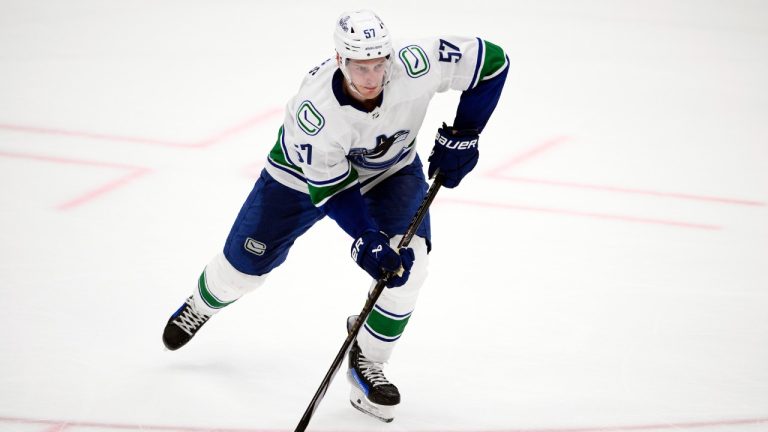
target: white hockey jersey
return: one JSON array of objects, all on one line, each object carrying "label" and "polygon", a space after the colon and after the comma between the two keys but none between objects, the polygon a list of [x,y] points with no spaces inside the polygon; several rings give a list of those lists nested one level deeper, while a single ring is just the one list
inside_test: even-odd
[{"label": "white hockey jersey", "polygon": [[363,193],[393,173],[412,162],[416,158],[415,143],[430,101],[435,93],[452,89],[462,91],[474,88],[479,82],[495,77],[508,67],[508,59],[500,47],[479,38],[449,36],[394,44],[393,62],[388,85],[384,86],[382,104],[370,112],[364,112],[350,105],[342,105],[333,90],[332,81],[337,68],[335,59],[325,61],[306,76],[298,92],[287,104],[284,123],[278,134],[277,142],[270,153],[266,167],[271,176],[284,185],[309,194],[313,203],[319,207],[334,195],[359,182]]}]

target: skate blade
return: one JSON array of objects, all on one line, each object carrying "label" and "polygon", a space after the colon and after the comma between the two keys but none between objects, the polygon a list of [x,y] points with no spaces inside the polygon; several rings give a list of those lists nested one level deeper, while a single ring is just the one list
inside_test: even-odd
[{"label": "skate blade", "polygon": [[370,402],[359,388],[353,385],[351,390],[350,399],[351,405],[360,411],[373,417],[383,422],[388,423],[394,421],[394,410],[395,406],[389,406],[381,405]]}]

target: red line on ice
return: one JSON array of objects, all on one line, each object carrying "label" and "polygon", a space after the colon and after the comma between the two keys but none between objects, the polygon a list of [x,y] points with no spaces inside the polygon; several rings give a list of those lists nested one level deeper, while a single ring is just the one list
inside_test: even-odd
[{"label": "red line on ice", "polygon": [[97,133],[92,132],[68,130],[43,127],[29,126],[0,123],[0,129],[23,132],[41,134],[101,140],[153,145],[171,147],[190,147],[190,144],[186,143],[149,138]]},{"label": "red line on ice", "polygon": [[510,158],[510,159],[486,172],[486,176],[496,180],[543,185],[547,186],[594,190],[606,192],[653,196],[663,198],[709,202],[725,204],[751,206],[767,206],[764,202],[734,198],[683,193],[658,191],[624,187],[552,180],[507,175],[505,172],[518,165],[542,154],[571,139],[572,138],[562,136],[549,139],[534,147]]},{"label": "red line on ice", "polygon": [[174,141],[143,137],[99,133],[84,131],[78,131],[61,129],[0,123],[0,129],[22,132],[91,139],[168,147],[192,149],[209,147],[259,124],[278,114],[282,113],[283,109],[275,107],[261,112],[254,116],[205,138],[191,142]]},{"label": "red line on ice", "polygon": [[629,194],[635,194],[678,199],[721,203],[726,204],[753,206],[765,206],[766,204],[762,202],[747,200],[723,197],[699,195],[683,193],[656,191],[612,186],[560,181],[511,176],[507,176],[500,174],[496,174],[492,176],[495,179],[514,182],[537,184],[559,187],[596,190],[610,192]]},{"label": "red line on ice", "polygon": [[54,156],[30,154],[26,153],[19,153],[0,151],[0,156],[4,157],[31,160],[64,164],[68,164],[90,166],[102,168],[109,168],[127,170],[133,170],[138,169],[138,167],[129,165],[109,162],[85,160]]},{"label": "red line on ice", "polygon": [[[272,108],[262,111],[254,116],[205,138],[192,142],[181,142],[131,136],[126,136],[28,126],[0,123],[0,129],[15,131],[111,141],[169,147],[184,149],[193,149],[210,147],[248,129],[258,125],[278,114],[282,113],[283,108]],[[97,187],[77,197],[61,203],[55,207],[60,210],[72,209],[106,194],[152,171],[148,168],[105,162],[82,160],[59,157],[4,152],[0,151],[0,156],[33,160],[56,163],[120,169],[129,171],[119,178]]]},{"label": "red line on ice", "polygon": [[44,429],[39,432],[60,432],[64,431],[67,427],[67,423],[55,423],[50,425],[49,425]]},{"label": "red line on ice", "polygon": [[201,140],[193,144],[194,147],[206,147],[215,144],[243,131],[260,124],[274,116],[283,112],[283,108],[271,108],[256,115],[242,122],[232,126],[209,137]]},{"label": "red line on ice", "polygon": [[493,177],[513,167],[529,160],[563,143],[571,139],[570,137],[560,136],[545,141],[538,145],[537,145],[530,149],[512,157],[505,162],[491,169],[486,175]]},{"label": "red line on ice", "polygon": [[554,214],[574,216],[637,223],[658,225],[673,226],[683,228],[687,228],[709,230],[719,230],[723,227],[713,225],[671,220],[648,218],[624,215],[578,211],[573,210],[537,207],[525,206],[463,199],[443,198],[438,198],[438,203],[459,204],[482,207],[509,210],[514,210]]},{"label": "red line on ice", "polygon": [[119,178],[97,187],[79,196],[56,205],[57,210],[68,210],[81,205],[102,195],[112,191],[137,178],[145,175],[152,171],[148,168],[108,162],[85,160],[51,156],[8,152],[0,151],[0,157],[5,157],[46,162],[61,164],[65,164],[122,170],[128,172]]},{"label": "red line on ice", "polygon": [[68,210],[81,205],[109,192],[119,188],[128,183],[151,172],[151,170],[146,168],[138,168],[123,176],[89,191],[77,197],[57,205],[56,208],[60,210]]}]

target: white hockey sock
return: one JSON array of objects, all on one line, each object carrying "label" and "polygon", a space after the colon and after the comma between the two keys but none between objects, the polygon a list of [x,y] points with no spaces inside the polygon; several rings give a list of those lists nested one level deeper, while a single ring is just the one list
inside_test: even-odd
[{"label": "white hockey sock", "polygon": [[259,287],[264,281],[267,275],[258,276],[245,274],[234,268],[227,260],[223,253],[219,253],[210,262],[200,276],[197,287],[194,291],[193,298],[196,308],[205,314],[212,315],[241,297]]},{"label": "white hockey sock", "polygon": [[[426,279],[428,259],[426,240],[420,237],[414,237],[409,246],[414,250],[415,260],[407,283],[400,287],[394,288],[385,288],[360,332],[357,341],[365,357],[372,361],[379,362],[386,362],[390,357],[396,343],[401,336],[409,320],[416,303],[420,289]],[[396,247],[402,236],[396,236],[390,240],[392,247]]]}]

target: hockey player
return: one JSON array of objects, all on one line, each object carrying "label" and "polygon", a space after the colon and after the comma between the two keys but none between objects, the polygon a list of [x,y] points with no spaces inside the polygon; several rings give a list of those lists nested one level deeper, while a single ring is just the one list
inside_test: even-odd
[{"label": "hockey player", "polygon": [[388,29],[374,12],[363,10],[343,13],[335,23],[335,56],[309,71],[296,95],[287,104],[285,117],[265,167],[234,222],[223,250],[205,267],[190,298],[169,318],[162,337],[166,347],[174,351],[187,343],[213,314],[263,284],[269,272],[284,262],[294,241],[324,216],[330,216],[352,239],[351,258],[375,280],[391,274],[386,288],[350,350],[348,376],[352,385],[351,405],[384,421],[391,421],[400,398],[399,390],[387,380],[382,369],[408,322],[427,272],[428,253],[431,248],[429,215],[425,219],[407,249],[394,250],[427,190],[422,165],[415,149],[417,136],[433,94],[451,89],[463,91],[452,126],[440,126],[429,160],[428,174],[431,178],[438,169],[446,188],[456,187],[478,162],[478,139],[499,99],[508,69],[508,59],[501,48],[480,38],[446,37],[393,43]]}]

